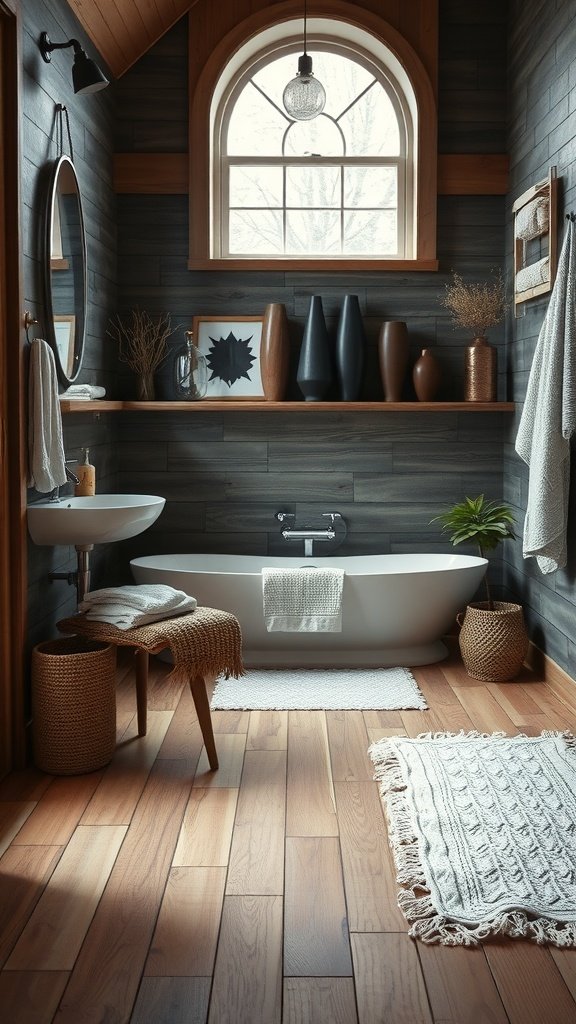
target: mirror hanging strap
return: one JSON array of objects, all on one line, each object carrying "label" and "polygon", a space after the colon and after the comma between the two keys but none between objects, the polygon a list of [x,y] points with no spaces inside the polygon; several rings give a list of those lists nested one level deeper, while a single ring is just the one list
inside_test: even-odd
[{"label": "mirror hanging strap", "polygon": [[64,153],[64,121],[65,121],[67,133],[70,159],[73,161],[74,157],[68,109],[65,105],[57,104],[56,109],[58,117],[58,129],[57,133],[58,155],[63,157]]}]

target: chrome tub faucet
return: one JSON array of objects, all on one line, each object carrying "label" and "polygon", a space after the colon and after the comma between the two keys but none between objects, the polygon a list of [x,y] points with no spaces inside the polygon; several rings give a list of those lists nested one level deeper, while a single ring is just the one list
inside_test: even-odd
[{"label": "chrome tub faucet", "polygon": [[[290,525],[290,521],[295,522],[295,514],[280,511],[275,514],[275,518],[281,523],[288,522],[281,530],[281,535],[285,541],[304,540],[304,553],[305,557],[313,556],[313,546],[315,541],[325,542],[335,540],[337,536],[336,525],[345,524],[339,512],[322,513],[322,516],[328,518],[331,524],[325,529],[319,529],[308,527],[304,527],[297,529]],[[346,533],[345,525],[343,539]]]}]

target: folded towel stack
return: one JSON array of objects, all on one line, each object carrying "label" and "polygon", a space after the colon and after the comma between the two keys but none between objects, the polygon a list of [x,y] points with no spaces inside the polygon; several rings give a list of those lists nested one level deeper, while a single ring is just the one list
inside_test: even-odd
[{"label": "folded towel stack", "polygon": [[262,568],[263,608],[267,631],[306,632],[340,632],[342,627],[342,596],[344,571],[336,568],[320,568],[313,566],[290,569]]},{"label": "folded towel stack", "polygon": [[87,593],[79,606],[79,610],[86,613],[87,619],[111,624],[122,630],[126,630],[150,623],[192,612],[197,606],[197,600],[181,591],[165,585],[147,585],[123,586],[115,588],[105,588]]},{"label": "folded towel stack", "polygon": [[70,385],[66,391],[62,392],[59,396],[60,400],[79,400],[86,401],[104,398],[106,394],[106,389],[100,386],[87,384],[81,384],[79,385]]}]

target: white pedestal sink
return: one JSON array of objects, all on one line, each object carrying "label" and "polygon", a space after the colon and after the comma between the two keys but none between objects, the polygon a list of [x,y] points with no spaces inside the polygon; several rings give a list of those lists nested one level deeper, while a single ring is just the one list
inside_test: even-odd
[{"label": "white pedestal sink", "polygon": [[86,497],[64,497],[55,502],[45,501],[29,505],[27,509],[28,528],[32,539],[37,545],[72,545],[80,547],[123,540],[138,535],[154,523],[164,508],[165,498],[152,495],[114,494],[99,494]]}]

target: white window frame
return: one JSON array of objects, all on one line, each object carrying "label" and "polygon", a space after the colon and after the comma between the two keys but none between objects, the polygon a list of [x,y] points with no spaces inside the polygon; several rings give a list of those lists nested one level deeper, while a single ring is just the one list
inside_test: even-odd
[{"label": "white window frame", "polygon": [[192,59],[199,47],[195,24],[189,24],[190,56],[190,102],[188,172],[189,208],[189,244],[188,269],[195,271],[305,271],[309,272],[356,271],[437,272],[439,268],[437,253],[437,98],[435,49],[437,10],[436,0],[430,0],[430,44],[427,35],[420,48],[377,13],[344,0],[316,0],[317,11],[308,18],[309,37],[328,36],[374,56],[375,63],[384,67],[398,83],[407,103],[413,126],[412,257],[404,259],[345,259],[338,261],[326,256],[308,260],[279,258],[223,259],[213,257],[213,216],[214,202],[213,159],[215,114],[228,83],[256,53],[269,51],[287,42],[302,43],[302,17],[294,11],[292,0],[277,0],[239,19],[232,17],[222,26],[214,25],[199,49],[200,63]]},{"label": "white window frame", "polygon": [[[230,253],[228,241],[229,215],[229,172],[231,166],[281,166],[284,170],[282,215],[284,238],[286,223],[285,169],[291,166],[337,166],[343,169],[347,166],[394,166],[397,170],[397,251],[393,253],[330,253],[328,258],[336,263],[340,261],[404,260],[413,258],[414,222],[414,128],[409,103],[390,68],[375,60],[374,55],[358,44],[346,43],[326,33],[315,33],[308,36],[308,52],[326,52],[335,53],[364,67],[385,91],[392,104],[398,124],[400,151],[397,157],[350,156],[346,154],[344,141],[344,155],[329,157],[290,157],[282,155],[257,157],[231,156],[226,152],[226,141],[230,120],[236,101],[260,68],[285,55],[298,55],[302,49],[302,39],[288,41],[271,48],[267,42],[253,51],[250,58],[232,76],[228,75],[226,85],[220,92],[219,101],[214,113],[211,155],[212,172],[211,203],[211,258],[227,260],[264,259],[280,259],[306,262],[318,259],[318,253]],[[340,233],[343,239],[343,220],[345,211],[343,199],[339,209],[341,222]],[[257,45],[258,37],[252,43]]]}]

